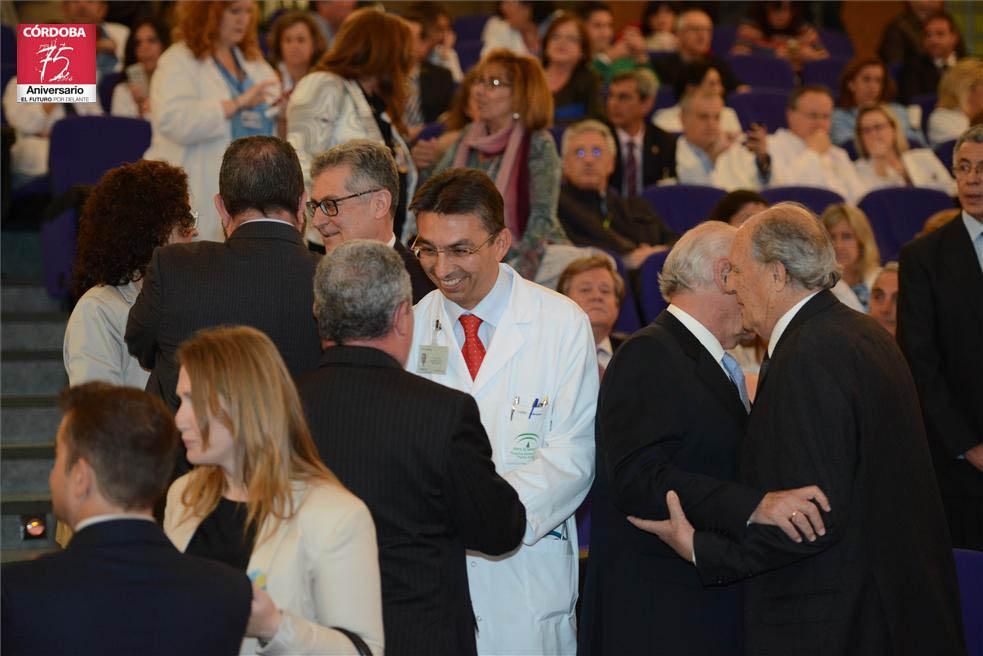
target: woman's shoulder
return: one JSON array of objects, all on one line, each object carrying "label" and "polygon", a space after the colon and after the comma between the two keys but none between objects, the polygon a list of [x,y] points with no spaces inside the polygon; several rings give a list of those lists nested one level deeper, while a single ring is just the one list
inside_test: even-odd
[{"label": "woman's shoulder", "polygon": [[558,148],[553,136],[549,129],[544,128],[537,130],[530,131],[530,156],[540,155],[547,156],[552,152],[553,156],[557,157]]},{"label": "woman's shoulder", "polygon": [[178,41],[167,48],[159,58],[158,66],[167,65],[187,65],[193,63],[201,63],[203,60],[196,57],[184,41]]},{"label": "woman's shoulder", "polygon": [[330,517],[338,521],[344,521],[363,513],[368,514],[368,510],[363,501],[356,496],[341,484],[323,480],[312,480],[306,482],[294,484],[294,495],[303,497],[297,511],[299,516],[306,518],[315,515],[323,519]]}]

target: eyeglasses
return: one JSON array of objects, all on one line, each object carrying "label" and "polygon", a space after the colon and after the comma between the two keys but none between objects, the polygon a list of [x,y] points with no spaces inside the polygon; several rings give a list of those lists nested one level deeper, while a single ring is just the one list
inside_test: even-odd
[{"label": "eyeglasses", "polygon": [[502,87],[511,87],[512,83],[506,81],[496,77],[489,78],[478,78],[474,83],[475,85],[484,87],[487,89],[496,89]]},{"label": "eyeglasses", "polygon": [[599,147],[594,147],[590,149],[584,148],[578,148],[572,152],[577,158],[582,159],[586,158],[589,153],[593,158],[600,158],[603,154],[603,150]]},{"label": "eyeglasses", "polygon": [[861,134],[868,135],[887,130],[893,126],[890,123],[886,122],[871,125],[863,126],[860,129]]},{"label": "eyeglasses", "polygon": [[421,262],[433,262],[441,252],[451,261],[458,261],[463,260],[476,254],[485,246],[494,240],[497,234],[493,234],[481,244],[476,247],[472,247],[461,245],[457,245],[446,248],[438,248],[428,245],[417,245],[416,242],[412,245],[411,250]]},{"label": "eyeglasses", "polygon": [[305,203],[308,218],[312,218],[319,208],[326,216],[331,217],[337,216],[339,212],[338,204],[344,201],[382,190],[380,188],[376,188],[334,199],[326,198],[319,200],[310,200]]},{"label": "eyeglasses", "polygon": [[978,162],[974,165],[969,162],[960,162],[953,167],[954,174],[958,177],[968,177],[975,172],[976,176],[983,177],[983,161]]}]

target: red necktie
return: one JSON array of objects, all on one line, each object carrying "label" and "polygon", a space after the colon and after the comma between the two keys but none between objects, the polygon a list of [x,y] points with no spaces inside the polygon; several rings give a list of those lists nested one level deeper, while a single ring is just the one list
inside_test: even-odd
[{"label": "red necktie", "polygon": [[627,144],[627,152],[625,164],[626,190],[627,196],[634,197],[638,195],[638,187],[637,182],[638,172],[638,168],[635,150],[635,143],[630,141]]},{"label": "red necktie", "polygon": [[460,321],[464,330],[465,340],[463,347],[462,352],[464,358],[472,379],[475,379],[482,362],[485,355],[485,348],[478,335],[478,330],[482,321],[479,317],[469,314],[465,314],[460,317]]}]

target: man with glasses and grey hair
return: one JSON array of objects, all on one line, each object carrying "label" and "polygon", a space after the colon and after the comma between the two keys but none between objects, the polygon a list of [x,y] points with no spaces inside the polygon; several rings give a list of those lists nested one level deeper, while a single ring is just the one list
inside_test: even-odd
[{"label": "man with glasses and grey hair", "polygon": [[952,162],[962,214],[941,228],[903,247],[900,257],[897,337],[917,383],[936,471],[955,547],[983,550],[983,386],[979,377],[983,367],[983,350],[980,343],[983,332],[983,125],[978,125],[965,132],[956,142]]},{"label": "man with glasses and grey hair", "polygon": [[802,511],[791,512],[788,519],[803,535],[792,541],[777,527],[752,523],[737,532],[695,531],[683,512],[693,509],[675,490],[665,494],[670,520],[658,521],[629,518],[636,526],[654,532],[694,566],[705,585],[744,581],[745,653],[922,655],[964,653],[958,590],[952,550],[930,457],[915,386],[905,360],[891,337],[871,318],[847,308],[828,291],[840,277],[831,240],[814,215],[799,205],[782,203],[751,217],[737,232],[729,257],[728,289],[736,294],[744,328],[754,331],[769,344],[745,438],[739,454],[738,481],[760,490],[810,484],[820,487],[828,500],[815,499],[824,527],[815,526]]},{"label": "man with glasses and grey hair", "polygon": [[311,164],[311,199],[306,203],[307,217],[312,229],[321,235],[326,252],[330,252],[342,243],[352,239],[367,239],[381,242],[395,249],[402,258],[411,280],[414,304],[436,287],[422,269],[417,259],[396,237],[394,230],[394,219],[400,192],[397,166],[390,149],[380,142],[364,139],[355,139],[334,147],[317,156]]},{"label": "man with glasses and grey hair", "polygon": [[324,349],[319,368],[298,379],[298,387],[319,454],[346,487],[364,501],[373,514],[379,546],[386,653],[394,656],[426,654],[453,656],[475,654],[475,621],[468,589],[465,549],[471,549],[496,557],[517,547],[525,529],[525,512],[514,489],[496,473],[489,444],[474,398],[404,371],[414,332],[409,277],[397,252],[378,241],[355,239],[336,247],[321,260],[314,279],[314,308]]}]

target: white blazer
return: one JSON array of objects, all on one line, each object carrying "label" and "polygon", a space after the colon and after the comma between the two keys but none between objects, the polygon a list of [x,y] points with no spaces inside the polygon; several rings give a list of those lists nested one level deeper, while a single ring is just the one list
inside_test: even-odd
[{"label": "white blazer", "polygon": [[[144,155],[146,159],[161,160],[183,168],[188,176],[192,208],[199,212],[198,240],[224,241],[224,234],[213,198],[218,192],[219,171],[225,150],[232,140],[230,120],[224,116],[222,101],[234,98],[211,55],[197,59],[183,41],[169,47],[161,56],[150,84],[151,121],[153,133],[151,146]],[[237,55],[247,75],[256,83],[269,79],[278,80],[276,73],[264,59],[248,60],[237,50]],[[280,90],[276,86],[267,95],[272,100],[279,96]]]},{"label": "white blazer", "polygon": [[[329,627],[338,626],[360,635],[376,656],[383,655],[383,628],[380,578],[374,524],[364,503],[340,485],[294,483],[295,516],[280,522],[275,531],[263,539],[270,522],[264,523],[247,567],[247,573],[254,584],[265,588],[283,614],[280,627],[273,639],[262,648],[256,639],[246,638],[242,645],[241,654],[357,654],[349,637]],[[180,500],[190,477],[186,474],[175,481],[168,491],[164,522],[164,531],[176,547],[183,553],[203,518],[192,515]]]},{"label": "white blazer", "polygon": [[[329,72],[319,71],[305,75],[291,92],[287,108],[287,141],[293,145],[299,157],[308,191],[311,185],[310,164],[316,156],[332,147],[354,139],[367,139],[384,142],[370,106],[356,80],[348,80]],[[411,158],[409,148],[394,126],[392,132],[397,166],[407,174],[406,195],[409,203],[413,196],[417,182],[417,170]],[[320,234],[309,224],[306,239],[318,244],[323,243]]]},{"label": "white blazer", "polygon": [[[516,489],[526,509],[527,525],[521,546],[509,556],[492,558],[469,551],[467,570],[478,630],[478,654],[530,654],[571,655],[576,653],[575,609],[578,574],[578,542],[573,514],[589,490],[594,470],[594,422],[598,390],[598,372],[595,347],[587,315],[570,299],[524,279],[503,263],[498,274],[512,277],[509,304],[493,334],[477,378],[472,381],[438,289],[430,293],[416,305],[414,339],[407,370],[472,395],[478,403],[482,422],[491,442],[496,470]],[[424,344],[448,347],[446,374],[425,374],[420,372],[420,352]],[[540,412],[530,412],[536,400],[547,405]],[[442,328],[434,330],[438,319]]]},{"label": "white blazer", "polygon": [[[902,163],[914,187],[924,187],[939,190],[952,197],[956,196],[956,183],[952,176],[932,150],[927,148],[919,148],[909,150],[901,154]],[[885,176],[878,175],[869,159],[860,159],[855,164],[857,175],[867,191],[888,187],[906,187],[906,182],[896,170],[890,169]]]}]

